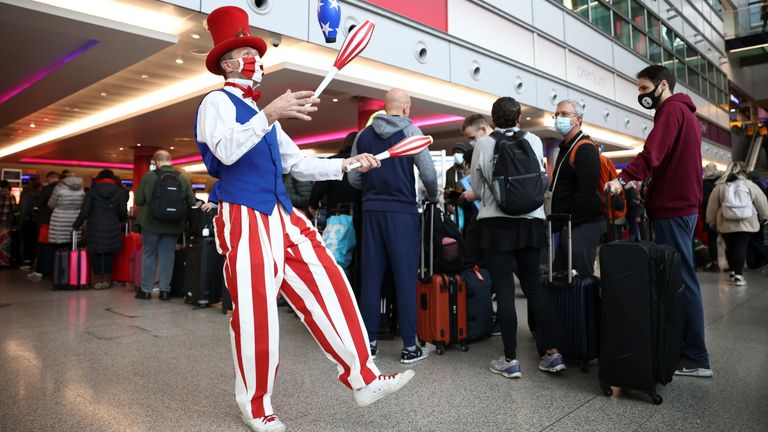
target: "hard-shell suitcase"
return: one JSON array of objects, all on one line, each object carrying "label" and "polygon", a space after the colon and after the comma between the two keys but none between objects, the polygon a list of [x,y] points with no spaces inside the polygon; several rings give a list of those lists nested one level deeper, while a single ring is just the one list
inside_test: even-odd
[{"label": "hard-shell suitcase", "polygon": [[185,280],[184,285],[186,290],[185,303],[199,305],[204,307],[219,302],[222,293],[224,257],[217,252],[214,237],[199,237],[193,239],[187,244],[184,263]]},{"label": "hard-shell suitcase", "polygon": [[130,281],[134,287],[134,290],[140,290],[142,283],[142,269],[143,253],[143,249],[140,244],[139,247],[134,250],[130,258],[130,262],[129,267],[130,267],[131,279]]},{"label": "hard-shell suitcase", "polygon": [[680,359],[684,337],[684,316],[681,305],[683,289],[680,255],[674,248],[645,241],[619,241],[604,245],[600,251],[602,319],[601,341],[599,363],[599,376],[601,385],[606,395],[612,395],[611,386],[629,388],[646,392],[654,404],[662,404],[662,398],[655,391],[656,383],[665,384],[671,381]]},{"label": "hard-shell suitcase", "polygon": [[491,280],[490,273],[486,270],[474,265],[474,268],[466,270],[460,274],[460,275],[466,286],[467,328],[467,337],[469,341],[481,340],[490,336],[494,326],[493,319],[493,306],[491,296]]},{"label": "hard-shell suitcase", "polygon": [[[543,285],[543,293],[554,313],[552,318],[557,325],[556,345],[561,354],[567,359],[581,361],[582,371],[588,371],[590,361],[598,357],[600,336],[600,301],[599,297],[600,279],[594,276],[574,276],[572,268],[572,228],[570,214],[553,214],[548,217],[548,273]],[[552,233],[552,221],[562,221],[566,223],[565,236],[561,235],[560,241],[567,241],[567,271],[563,274],[553,274],[554,243]]]},{"label": "hard-shell suitcase", "polygon": [[434,274],[435,263],[432,249],[435,245],[434,238],[434,224],[435,220],[429,208],[435,204],[428,204],[422,213],[421,228],[422,232],[421,237],[423,244],[421,248],[421,259],[420,278],[417,288],[417,334],[422,344],[429,342],[435,345],[437,354],[443,354],[446,346],[453,344],[459,344],[462,351],[468,351],[466,303],[466,286],[462,278],[455,274]]},{"label": "hard-shell suitcase", "polygon": [[86,288],[90,282],[90,266],[88,254],[85,248],[78,249],[77,240],[77,231],[73,231],[72,238],[72,248],[69,252],[68,263],[68,284],[71,289]]},{"label": "hard-shell suitcase", "polygon": [[124,283],[130,283],[133,279],[131,269],[131,260],[135,251],[141,249],[141,235],[138,233],[133,233],[129,232],[129,227],[126,222],[126,231],[122,238],[122,248],[114,256],[112,276],[113,281]]}]

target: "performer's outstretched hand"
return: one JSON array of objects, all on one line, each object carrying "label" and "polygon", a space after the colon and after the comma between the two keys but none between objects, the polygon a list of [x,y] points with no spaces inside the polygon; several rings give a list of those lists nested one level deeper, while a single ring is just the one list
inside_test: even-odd
[{"label": "performer's outstretched hand", "polygon": [[372,154],[368,153],[363,153],[346,159],[343,161],[342,168],[347,171],[346,167],[353,164],[358,162],[361,164],[357,171],[363,173],[381,166],[381,161],[375,158]]},{"label": "performer's outstretched hand", "polygon": [[263,109],[269,125],[275,121],[284,118],[290,118],[311,121],[311,117],[307,114],[317,111],[318,108],[310,105],[320,103],[320,99],[312,97],[313,91],[302,91],[292,92],[289,88],[286,92],[274,100]]}]

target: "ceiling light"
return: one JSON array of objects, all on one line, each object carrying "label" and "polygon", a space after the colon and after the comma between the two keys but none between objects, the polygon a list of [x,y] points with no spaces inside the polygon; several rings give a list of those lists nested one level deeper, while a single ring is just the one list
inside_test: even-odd
[{"label": "ceiling light", "polygon": [[120,151],[124,151],[124,147],[120,147],[119,149]]},{"label": "ceiling light", "polygon": [[142,79],[146,79],[150,77],[149,76],[145,74],[142,74],[141,77]]},{"label": "ceiling light", "polygon": [[136,145],[137,147],[141,147],[141,143],[137,143]]},{"label": "ceiling light", "polygon": [[182,58],[178,58],[174,61],[178,64],[183,64],[184,62]]},{"label": "ceiling light", "polygon": [[195,33],[192,33],[190,36],[194,39],[199,39],[200,37],[200,35]]},{"label": "ceiling light", "polygon": [[182,169],[187,172],[207,172],[207,168],[204,163],[197,163],[199,164],[195,164],[184,167]]},{"label": "ceiling light", "polygon": [[154,7],[143,7],[132,5],[122,1],[112,0],[89,1],[53,0],[36,0],[39,2],[87,15],[99,17],[158,32],[161,28],[163,33],[170,33],[177,36],[185,31],[188,26],[184,19],[173,15],[160,12]]},{"label": "ceiling light", "polygon": [[36,126],[37,125],[33,122],[34,123],[30,123],[29,126],[31,128],[35,128]]},{"label": "ceiling light", "polygon": [[107,93],[105,92],[101,92],[100,94],[103,98],[103,96],[107,96]]},{"label": "ceiling light", "polygon": [[49,118],[44,118],[44,121],[49,121]]},{"label": "ceiling light", "polygon": [[134,168],[132,164],[106,163],[107,162],[93,161],[69,160],[34,158],[33,158],[23,158],[18,162],[23,163],[54,165],[72,166],[91,167],[122,169],[132,169]]},{"label": "ceiling light", "polygon": [[172,146],[171,145],[170,150],[174,150],[176,148]]},{"label": "ceiling light", "polygon": [[525,117],[526,120],[529,121],[531,120],[531,117]]},{"label": "ceiling light", "polygon": [[26,150],[30,148],[56,140],[63,139],[151,111],[159,109],[202,94],[208,91],[221,86],[221,77],[205,72],[191,78],[143,95],[71,122],[49,131],[36,135],[0,149],[0,158]]},{"label": "ceiling light", "polygon": [[332,102],[337,102],[340,100],[338,98],[334,98],[333,97]]}]

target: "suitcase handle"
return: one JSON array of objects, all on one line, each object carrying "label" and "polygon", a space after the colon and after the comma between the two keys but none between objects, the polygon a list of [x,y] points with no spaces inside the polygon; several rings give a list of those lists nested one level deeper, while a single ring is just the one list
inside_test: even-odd
[{"label": "suitcase handle", "polygon": [[72,233],[72,246],[71,250],[77,250],[77,230],[73,230]]},{"label": "suitcase handle", "polygon": [[553,277],[553,268],[554,254],[552,224],[553,221],[565,221],[567,228],[567,277],[569,286],[572,282],[572,222],[570,214],[552,214],[547,216],[548,236],[548,282],[552,283]]}]

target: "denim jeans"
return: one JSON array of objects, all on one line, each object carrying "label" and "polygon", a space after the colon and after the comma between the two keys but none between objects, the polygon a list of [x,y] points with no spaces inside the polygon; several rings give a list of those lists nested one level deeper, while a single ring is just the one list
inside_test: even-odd
[{"label": "denim jeans", "polygon": [[159,265],[159,285],[160,291],[170,292],[170,283],[173,273],[175,254],[175,249],[178,237],[178,234],[159,234],[143,228],[142,233],[142,246],[143,250],[142,269],[142,292],[151,293],[154,285],[156,270],[156,266]]},{"label": "denim jeans", "polygon": [[710,368],[709,359],[705,341],[705,335],[703,311],[701,292],[695,271],[692,243],[694,229],[696,225],[697,214],[688,216],[654,219],[653,224],[654,241],[659,244],[663,244],[674,247],[681,254],[682,264],[682,275],[684,284],[683,303],[686,326],[683,350],[683,356],[701,368]]}]

